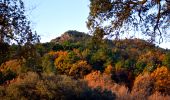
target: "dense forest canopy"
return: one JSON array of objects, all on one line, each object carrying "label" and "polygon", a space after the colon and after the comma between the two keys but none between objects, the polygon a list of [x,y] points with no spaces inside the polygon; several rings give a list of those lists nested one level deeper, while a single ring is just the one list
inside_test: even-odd
[{"label": "dense forest canopy", "polygon": [[[92,33],[96,34],[101,37],[108,35],[113,36],[117,38],[119,35],[128,33],[128,31],[132,32],[133,31],[141,32],[143,34],[147,36],[149,36],[149,40],[152,42],[158,41],[159,43],[162,42],[163,38],[167,36],[164,35],[169,34],[168,30],[170,27],[170,1],[168,0],[90,0],[90,11],[87,24],[88,28],[90,29]],[[100,32],[97,30],[101,30]]]},{"label": "dense forest canopy", "polygon": [[[89,18],[90,27],[94,32],[93,36],[74,30],[67,31],[59,37],[53,39],[49,42],[45,43],[38,43],[39,37],[33,33],[29,25],[30,24],[25,15],[24,4],[22,0],[3,0],[0,4],[1,8],[0,9],[0,100],[19,100],[17,99],[25,100],[36,100],[40,99],[47,100],[109,100],[155,100],[158,98],[165,100],[170,100],[170,50],[158,47],[154,44],[141,39],[123,39],[115,40],[103,39],[103,36],[106,35],[107,27],[104,28],[102,23],[98,24],[96,22],[111,20],[113,16],[119,19],[113,19],[114,24],[118,23],[118,25],[114,30],[107,30],[109,31],[118,31],[126,21],[127,24],[135,21],[130,18],[130,22],[128,16],[133,16],[132,12],[137,10],[139,8],[139,18],[144,23],[146,19],[149,20],[148,24],[153,24],[153,29],[148,29],[154,34],[162,35],[163,29],[162,27],[167,25],[170,23],[161,24],[169,18],[168,1],[152,1],[154,2],[143,0],[144,1],[128,0],[92,0],[90,5],[91,11]],[[165,11],[161,10],[157,16],[165,16],[156,19],[156,23],[153,19],[147,19],[146,16],[144,18],[140,18],[144,13],[144,9],[149,10],[145,8],[157,5],[161,6],[165,4]],[[19,44],[10,44],[14,41]],[[150,37],[155,38],[156,35]],[[151,20],[154,22],[150,23]],[[128,12],[124,12],[124,10]]]}]

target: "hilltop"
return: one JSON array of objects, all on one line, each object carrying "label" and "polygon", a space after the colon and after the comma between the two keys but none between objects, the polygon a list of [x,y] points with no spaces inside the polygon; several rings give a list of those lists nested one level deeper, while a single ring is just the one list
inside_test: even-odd
[{"label": "hilltop", "polygon": [[[148,49],[146,48],[150,49],[159,48],[160,50],[164,50],[163,48],[157,47],[156,48],[155,44],[153,44],[141,39],[133,38],[135,39],[127,39],[115,40],[105,39],[103,40],[104,44],[108,45],[111,48],[115,48],[113,47],[118,48],[125,49],[134,48],[138,48],[142,50],[143,49]],[[92,40],[92,36],[83,32],[79,32],[75,30],[70,30],[65,32],[61,35],[62,36],[56,37],[57,38],[51,40],[49,43],[56,44],[62,44],[67,42],[68,43],[80,43],[84,45],[90,44],[90,42],[94,41]]]},{"label": "hilltop", "polygon": [[85,33],[76,31],[74,30],[69,30],[71,31],[67,31],[61,35],[61,36],[51,40],[50,42],[55,43],[62,43],[66,41],[73,42],[83,41],[81,42],[86,41],[91,38],[91,36]]}]

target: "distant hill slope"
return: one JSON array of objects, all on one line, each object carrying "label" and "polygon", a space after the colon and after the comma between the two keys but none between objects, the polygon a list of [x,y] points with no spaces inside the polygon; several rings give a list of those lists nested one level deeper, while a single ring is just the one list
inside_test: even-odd
[{"label": "distant hill slope", "polygon": [[62,43],[66,41],[73,42],[77,42],[82,41],[80,42],[86,41],[91,38],[91,36],[82,32],[74,31],[70,30],[72,31],[68,31],[61,35],[61,36],[51,40],[50,42],[55,43]]},{"label": "distant hill slope", "polygon": [[[123,49],[137,48],[142,50],[143,49],[152,49],[157,48],[159,47],[155,47],[155,45],[144,40],[140,39],[128,39],[116,40],[112,40],[104,39],[106,40],[105,43],[105,44],[109,45],[110,48],[114,48],[114,47],[118,48]],[[59,44],[61,44],[65,42],[75,43],[79,42],[83,43],[83,44],[88,42],[89,44],[90,40],[91,42],[92,36],[82,32],[79,32],[74,30],[70,30],[68,31],[67,31],[61,35],[61,36],[51,40],[50,43]]]}]

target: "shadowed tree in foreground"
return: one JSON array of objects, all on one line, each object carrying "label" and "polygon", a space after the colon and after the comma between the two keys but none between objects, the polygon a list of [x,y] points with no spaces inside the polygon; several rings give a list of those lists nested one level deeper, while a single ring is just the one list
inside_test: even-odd
[{"label": "shadowed tree in foreground", "polygon": [[[31,48],[31,44],[33,44],[37,42],[39,42],[39,37],[36,33],[32,32],[31,28],[30,27],[30,23],[27,19],[25,13],[25,9],[24,4],[22,0],[0,0],[0,46],[2,47],[0,51],[0,57],[5,57],[2,54],[6,53],[4,52],[8,53],[8,51],[6,50],[2,50],[8,48],[9,44],[13,42],[17,43],[18,45],[22,46],[24,45],[26,47]],[[8,47],[3,47],[6,46]],[[4,45],[5,44],[7,45]]]}]

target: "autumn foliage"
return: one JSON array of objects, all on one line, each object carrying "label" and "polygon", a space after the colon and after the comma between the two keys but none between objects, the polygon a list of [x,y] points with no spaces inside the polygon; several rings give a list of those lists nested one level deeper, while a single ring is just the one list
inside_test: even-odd
[{"label": "autumn foliage", "polygon": [[154,79],[154,90],[157,91],[158,91],[165,94],[170,94],[169,90],[170,92],[170,72],[168,68],[164,66],[163,66],[158,68],[152,73],[151,74],[151,78]]},{"label": "autumn foliage", "polygon": [[[18,59],[14,57],[9,58],[9,60],[1,64],[0,71],[0,99],[8,98],[11,99],[21,98],[26,99],[30,98],[35,99],[66,99],[70,98],[79,99],[106,100],[112,100],[116,99],[121,100],[141,100],[146,99],[151,100],[155,100],[155,98],[164,98],[165,100],[170,98],[169,94],[170,88],[170,81],[169,76],[170,78],[169,63],[169,57],[167,51],[163,49],[154,47],[153,45],[141,40],[133,39],[135,40],[123,40],[111,42],[104,42],[94,48],[94,44],[88,42],[86,43],[76,42],[54,43],[48,43],[35,45],[36,48],[32,57],[28,55],[28,59],[22,58]],[[15,51],[17,46],[11,46],[12,50]]]}]

